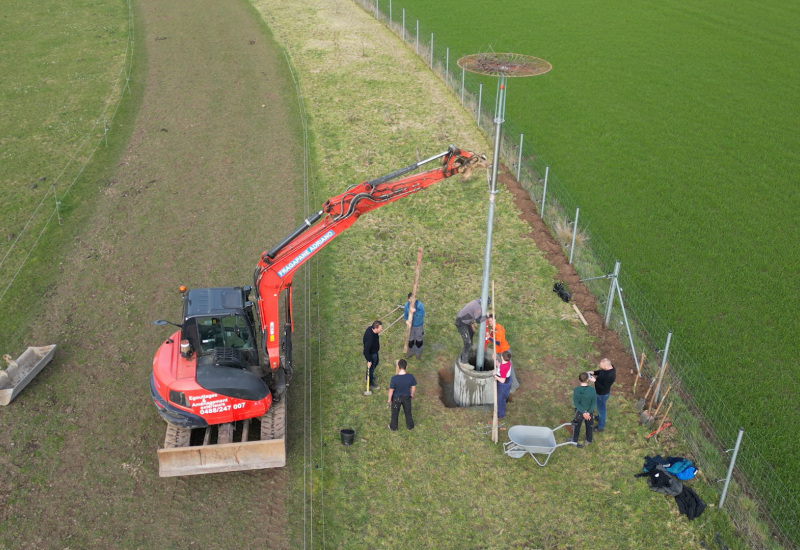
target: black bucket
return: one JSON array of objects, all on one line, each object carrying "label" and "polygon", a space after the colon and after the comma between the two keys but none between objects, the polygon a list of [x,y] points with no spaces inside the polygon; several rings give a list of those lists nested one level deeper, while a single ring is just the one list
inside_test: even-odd
[{"label": "black bucket", "polygon": [[343,445],[348,446],[352,445],[354,440],[355,432],[353,429],[340,429],[341,440]]}]

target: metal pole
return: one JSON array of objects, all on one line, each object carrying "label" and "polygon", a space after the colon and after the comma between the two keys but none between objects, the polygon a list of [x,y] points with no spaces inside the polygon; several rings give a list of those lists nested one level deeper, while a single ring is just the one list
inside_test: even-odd
[{"label": "metal pole", "polygon": [[448,83],[449,79],[449,47],[446,47],[446,65],[445,80],[446,84]]},{"label": "metal pole", "polygon": [[433,69],[433,65],[434,47],[434,35],[435,34],[431,33],[430,50],[430,68]]},{"label": "metal pole", "polygon": [[389,28],[391,29],[393,21],[392,20],[392,0],[389,0]]},{"label": "metal pole", "polygon": [[[659,373],[663,372],[666,366],[672,334],[672,331],[669,331],[667,337],[665,348]],[[655,399],[657,400],[659,395],[661,383],[660,380],[655,392]],[[659,379],[662,377],[659,375]]]},{"label": "metal pole", "polygon": [[500,76],[498,80],[498,90],[495,117],[495,135],[491,183],[487,224],[487,233],[484,260],[481,299],[483,321],[479,324],[477,352],[475,370],[483,371],[485,353],[484,340],[486,325],[485,319],[488,309],[489,283],[494,212],[497,176],[499,161],[500,139],[505,107],[505,91],[506,76]]},{"label": "metal pole", "polygon": [[718,508],[722,510],[726,497],[728,488],[740,446],[744,431],[744,427],[740,427],[738,434],[737,439],[727,474],[724,485]]},{"label": "metal pole", "polygon": [[402,39],[405,44],[406,42],[406,15],[405,8],[403,8],[402,11]]},{"label": "metal pole", "polygon": [[634,363],[637,363],[637,357],[632,335],[628,321],[623,299],[620,287],[618,283],[616,286],[619,299],[623,315],[624,322],[627,332],[629,339],[629,343],[631,347]]},{"label": "metal pole", "polygon": [[541,206],[540,216],[544,222],[545,219],[545,203],[547,187],[549,172],[549,165],[546,165],[546,168],[543,188],[543,192]]},{"label": "metal pole", "polygon": [[418,57],[420,53],[419,50],[419,20],[416,20],[416,53]]},{"label": "metal pole", "polygon": [[573,259],[574,249],[577,231],[578,226],[579,212],[579,206],[576,210],[576,214],[574,222],[573,232],[572,236],[570,252],[569,263],[571,266]]},{"label": "metal pole", "polygon": [[461,103],[462,107],[464,105],[465,85],[465,69],[462,68],[461,90]]},{"label": "metal pole", "polygon": [[620,267],[620,262],[616,261],[611,283],[608,295],[608,301],[607,303],[604,321],[604,326],[608,327],[610,320],[613,305],[615,288],[616,288]]},{"label": "metal pole", "polygon": [[523,143],[524,135],[522,132],[520,135],[520,141],[518,157],[517,172],[517,180],[519,183],[520,179],[521,159],[522,155]]},{"label": "metal pole", "polygon": [[482,83],[480,83],[479,86],[479,93],[477,111],[476,116],[479,128],[481,125],[481,113],[482,91]]}]

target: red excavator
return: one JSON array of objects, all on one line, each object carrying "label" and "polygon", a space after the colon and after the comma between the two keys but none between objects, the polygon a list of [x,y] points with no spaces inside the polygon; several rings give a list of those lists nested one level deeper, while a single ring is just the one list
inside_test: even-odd
[{"label": "red excavator", "polygon": [[[475,167],[484,164],[485,157],[450,146],[447,151],[397,170],[379,178],[351,186],[343,193],[326,201],[321,210],[305,221],[272,249],[262,254],[254,273],[254,286],[182,289],[183,319],[180,325],[163,320],[155,321],[156,326],[170,324],[181,328],[165,340],[155,354],[151,379],[151,393],[158,412],[168,424],[164,448],[159,451],[160,476],[172,476],[285,466],[285,393],[292,374],[292,278],[298,268],[355,222],[360,215],[410,195],[460,172],[467,178]],[[442,166],[422,173],[401,177],[439,158]],[[280,316],[280,300],[285,304]]]}]

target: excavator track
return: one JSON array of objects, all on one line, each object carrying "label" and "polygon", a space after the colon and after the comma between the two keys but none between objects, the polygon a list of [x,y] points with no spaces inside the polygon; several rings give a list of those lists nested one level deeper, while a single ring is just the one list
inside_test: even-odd
[{"label": "excavator track", "polygon": [[166,477],[282,467],[286,464],[285,430],[286,426],[286,403],[284,398],[280,403],[273,403],[267,413],[261,417],[194,430],[178,427],[168,424],[163,449],[158,449],[159,467],[159,477]]},{"label": "excavator track", "polygon": [[266,414],[260,417],[261,425],[261,440],[273,440],[283,438],[285,434],[286,422],[286,399],[285,397],[278,403],[274,402]]},{"label": "excavator track", "polygon": [[182,428],[168,423],[164,443],[164,448],[167,449],[185,447],[189,445],[191,436],[192,430],[187,428]]}]

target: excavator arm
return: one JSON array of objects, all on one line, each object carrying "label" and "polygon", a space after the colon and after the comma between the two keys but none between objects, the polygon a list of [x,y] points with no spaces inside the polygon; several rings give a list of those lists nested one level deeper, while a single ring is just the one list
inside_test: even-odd
[{"label": "excavator arm", "polygon": [[[413,194],[458,173],[468,177],[476,166],[485,166],[485,157],[450,146],[448,150],[425,160],[404,167],[376,179],[351,186],[343,193],[327,200],[319,211],[304,222],[272,249],[262,254],[254,275],[258,309],[265,350],[271,371],[280,367],[280,352],[279,299],[282,292],[286,290],[287,323],[292,324],[291,305],[291,288],[292,278],[297,269],[350,226],[363,214]],[[423,165],[442,158],[440,167],[418,174],[402,177]]]}]

